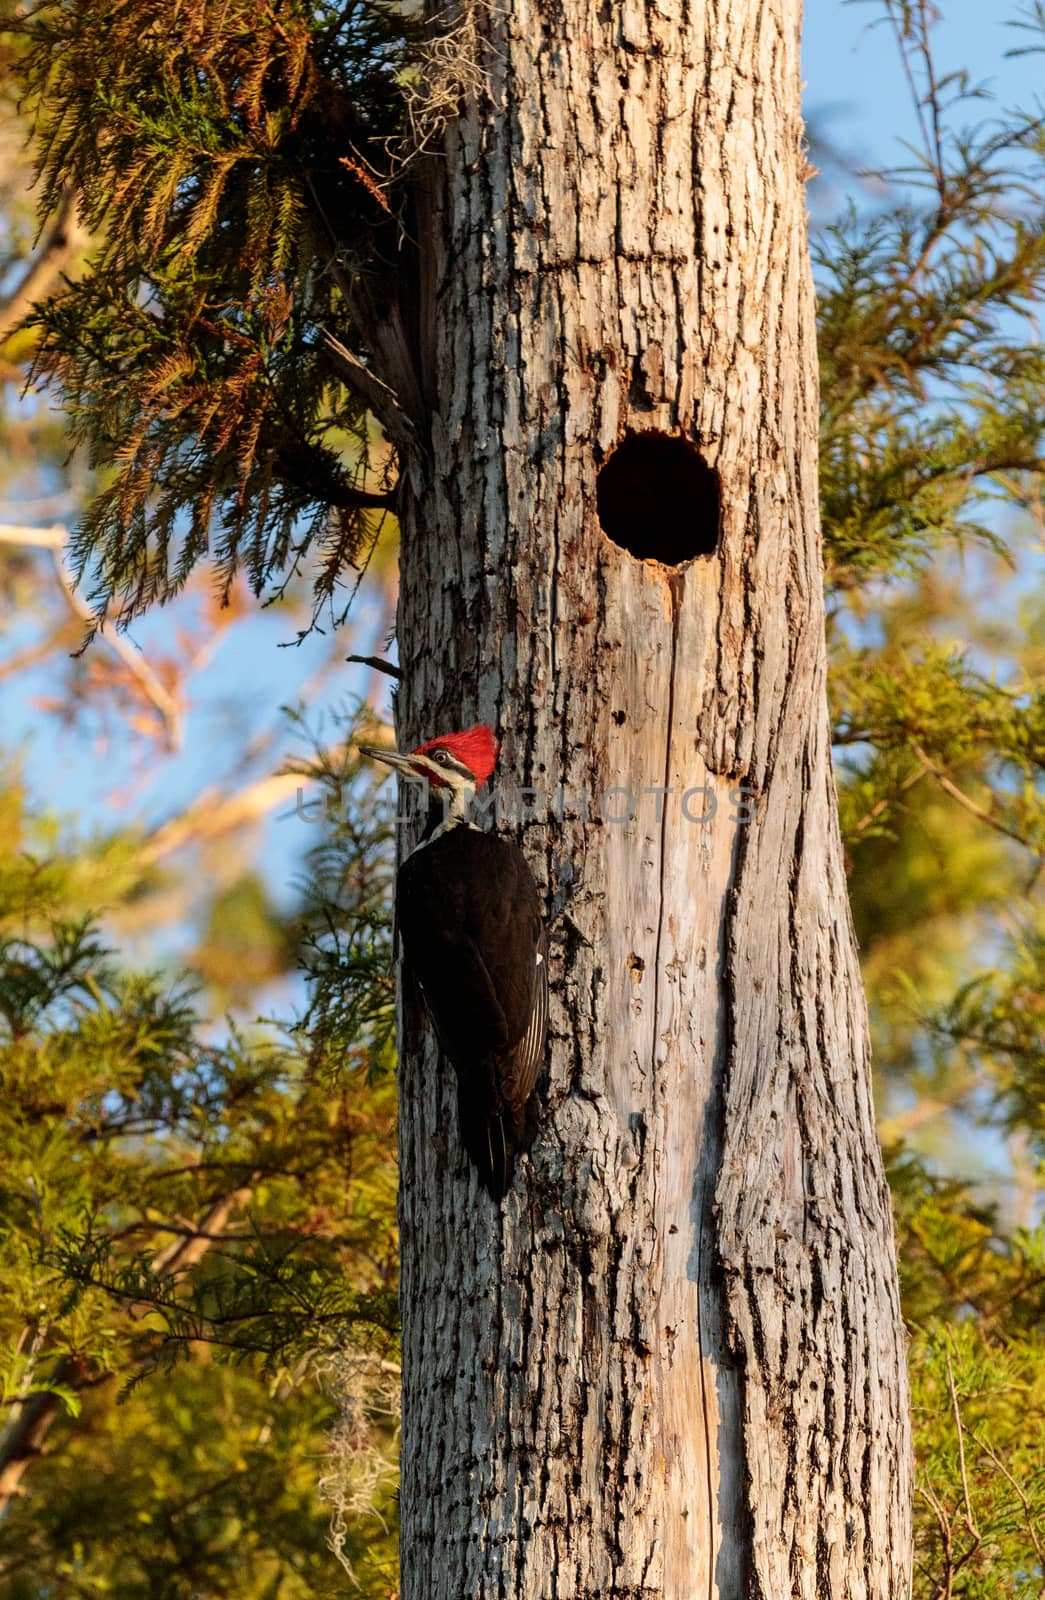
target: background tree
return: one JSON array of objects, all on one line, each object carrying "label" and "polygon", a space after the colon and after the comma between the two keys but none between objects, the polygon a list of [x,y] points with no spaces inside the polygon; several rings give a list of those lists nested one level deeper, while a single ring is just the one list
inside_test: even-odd
[{"label": "background tree", "polygon": [[[43,1591],[304,1596],[337,1591],[330,1541],[365,1593],[387,1597],[394,1580],[393,1503],[398,1364],[395,1313],[394,1090],[387,1062],[390,1008],[381,833],[344,830],[322,848],[315,907],[352,929],[350,946],[330,947],[316,920],[311,954],[319,987],[310,1036],[254,1029],[209,1040],[183,984],[120,972],[90,926],[67,921],[78,900],[77,862],[60,859],[28,817],[0,861],[0,1073],[2,1077],[4,1426],[0,1431],[0,1586],[14,1597]],[[337,1009],[323,1003],[333,966],[340,977]]]},{"label": "background tree", "polygon": [[[1043,357],[1038,321],[1043,285],[1040,112],[997,114],[967,74],[942,75],[933,52],[933,7],[888,5],[881,12],[895,34],[917,104],[920,141],[900,170],[881,174],[895,200],[877,216],[847,215],[818,239],[822,384],[822,475],[835,733],[854,914],[861,941],[899,1231],[918,1453],[915,1593],[924,1596],[1039,1593],[1045,1492],[1041,1392],[1045,1321],[1040,1119],[1025,1091],[1045,1057],[1040,1011],[1043,829],[1042,567]],[[1045,12],[1025,7],[1013,43],[1039,50]]]},{"label": "background tree", "polygon": [[[309,728],[276,709],[229,714],[211,661],[231,641],[248,661],[259,649],[241,584],[223,609],[199,579],[170,611],[170,625],[132,640],[109,628],[81,655],[91,609],[74,589],[65,553],[67,529],[93,482],[43,387],[20,396],[38,338],[17,324],[29,301],[82,269],[86,238],[67,202],[37,242],[25,136],[11,68],[25,42],[3,35],[1,331],[4,335],[0,564],[4,749],[0,785],[0,1080],[3,1086],[3,1297],[0,1306],[0,1593],[21,1597],[44,1592],[285,1596],[341,1592],[346,1564],[362,1592],[385,1600],[394,1586],[398,1356],[395,1324],[394,1111],[389,1058],[386,934],[387,826],[368,811],[344,743],[355,706],[310,756]],[[42,743],[73,753],[82,739],[112,773],[94,830],[39,793],[40,761],[16,748],[22,705],[35,698]],[[287,663],[283,696],[298,681],[312,708],[356,635],[364,651],[384,638],[395,573],[385,546],[370,561],[373,600],[355,628]],[[307,792],[311,849],[295,893],[262,874],[261,823]],[[261,1006],[290,1012],[289,988],[302,961],[316,977],[309,1031],[250,1022]],[[305,581],[290,584],[279,609],[284,636],[307,626],[312,609]],[[226,750],[200,761],[201,726],[223,728]],[[174,949],[194,967],[188,978],[170,969]],[[230,1033],[220,1011],[229,1004],[244,1021]],[[156,774],[167,776],[167,793],[142,794]]]}]

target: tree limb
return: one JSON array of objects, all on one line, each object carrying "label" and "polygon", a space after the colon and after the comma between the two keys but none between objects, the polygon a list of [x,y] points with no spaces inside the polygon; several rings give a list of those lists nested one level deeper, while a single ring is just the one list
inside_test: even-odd
[{"label": "tree limb", "polygon": [[1030,840],[993,816],[964,793],[943,770],[938,767],[917,743],[912,743],[911,747],[914,753],[924,764],[941,788],[973,816],[998,832],[1031,850],[1035,848]]},{"label": "tree limb", "polygon": [[252,1182],[221,1197],[212,1204],[198,1223],[187,1235],[179,1236],[155,1255],[152,1262],[153,1270],[177,1277],[199,1262],[225,1228],[231,1214],[248,1203],[253,1193],[253,1182],[256,1175],[252,1173]]},{"label": "tree limb", "polygon": [[37,301],[43,299],[55,285],[77,251],[87,243],[89,236],[77,219],[77,196],[69,189],[39,250],[20,280],[0,302],[0,345],[4,342],[19,326]]},{"label": "tree limb", "polygon": [[68,529],[60,523],[46,528],[15,524],[0,524],[0,543],[50,550],[60,587],[73,614],[88,624],[93,633],[99,636],[135,678],[161,717],[167,733],[168,748],[178,750],[181,742],[181,707],[176,696],[164,684],[147,660],[127,639],[108,623],[99,619],[79,593],[65,566],[62,552],[68,540]]},{"label": "tree limb", "polygon": [[99,619],[79,593],[67,571],[60,549],[52,548],[52,556],[60,585],[71,608],[100,637],[136,679],[160,715],[166,729],[168,748],[174,752],[181,747],[181,707],[176,696],[168,690],[141,652],[136,649],[127,638],[108,623]]},{"label": "tree limb", "polygon": [[[847,837],[852,837],[859,833],[892,804],[896,795],[887,795],[879,799],[865,815],[848,830]],[[912,787],[932,769],[924,762],[922,766],[904,779],[899,786],[897,793],[902,794]]]},{"label": "tree limb", "polygon": [[[59,1395],[49,1390],[35,1392],[21,1407],[4,1432],[0,1448],[0,1517],[5,1513],[12,1499],[22,1492],[21,1480],[30,1461],[42,1453],[46,1438],[61,1409],[62,1401]],[[84,1362],[75,1356],[67,1355],[58,1361],[49,1381],[66,1389],[82,1390],[103,1381],[109,1374],[92,1375]]]},{"label": "tree limb", "polygon": [[215,788],[204,791],[189,810],[160,825],[145,842],[139,856],[145,864],[151,865],[190,842],[212,839],[226,832],[267,815],[278,805],[292,800],[303,782],[300,774],[282,772],[269,775],[228,796],[222,796]]},{"label": "tree limb", "polygon": [[401,678],[402,674],[401,669],[396,665],[380,657],[372,655],[350,655],[344,659],[350,663],[367,665],[376,671],[381,672],[396,679]]},{"label": "tree limb", "polygon": [[46,528],[14,524],[0,524],[0,544],[10,544],[37,548],[60,549],[65,546],[68,536],[68,529],[63,525],[58,523]]},{"label": "tree limb", "polygon": [[396,392],[379,378],[342,343],[326,329],[321,329],[322,337],[340,375],[346,384],[367,406],[383,427],[394,444],[411,451],[417,448],[417,435],[412,423],[400,404]]}]

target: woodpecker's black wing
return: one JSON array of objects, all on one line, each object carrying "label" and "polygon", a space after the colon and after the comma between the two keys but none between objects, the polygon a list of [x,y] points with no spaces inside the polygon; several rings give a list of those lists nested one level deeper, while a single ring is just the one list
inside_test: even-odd
[{"label": "woodpecker's black wing", "polygon": [[397,880],[396,914],[403,948],[418,981],[442,1049],[458,1075],[462,1137],[484,1183],[498,1199],[510,1185],[513,1154],[528,1141],[527,1106],[543,1059],[548,1013],[547,957],[538,890],[524,856],[513,842],[460,825],[420,847],[404,863]]}]

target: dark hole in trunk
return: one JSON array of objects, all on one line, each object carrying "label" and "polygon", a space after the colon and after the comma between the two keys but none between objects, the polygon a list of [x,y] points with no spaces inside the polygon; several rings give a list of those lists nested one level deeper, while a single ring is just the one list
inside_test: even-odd
[{"label": "dark hole in trunk", "polygon": [[607,538],[636,558],[673,566],[716,552],[721,517],[718,473],[706,463],[697,448],[684,439],[653,432],[627,434],[599,472],[596,486],[598,519]]}]

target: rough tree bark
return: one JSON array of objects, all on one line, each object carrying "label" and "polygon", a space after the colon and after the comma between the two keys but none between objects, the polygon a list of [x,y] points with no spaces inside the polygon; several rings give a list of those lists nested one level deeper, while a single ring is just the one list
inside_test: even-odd
[{"label": "rough tree bark", "polygon": [[[411,371],[390,332],[379,370],[413,404],[426,447],[404,489],[398,721],[407,742],[482,716],[502,735],[501,782],[568,792],[564,818],[538,813],[518,831],[554,914],[552,1037],[538,1139],[502,1209],[480,1191],[461,1151],[451,1079],[413,1010],[404,1006],[400,1130],[404,1364],[402,1484],[402,1600],[522,1598],[898,1600],[909,1592],[909,1443],[905,1365],[890,1209],[874,1127],[865,1018],[839,842],[825,700],[825,653],[817,498],[817,388],[799,95],[800,0],[515,0],[470,11],[486,88],[466,97],[427,173],[416,233],[421,267]],[[690,440],[717,477],[720,512],[704,470],[683,493],[638,460],[629,493],[604,483],[604,518],[702,554],[669,564],[630,555],[599,526],[597,475],[627,434]],[[755,795],[748,825],[733,796],[740,785]],[[587,818],[568,798],[592,796]]]}]

